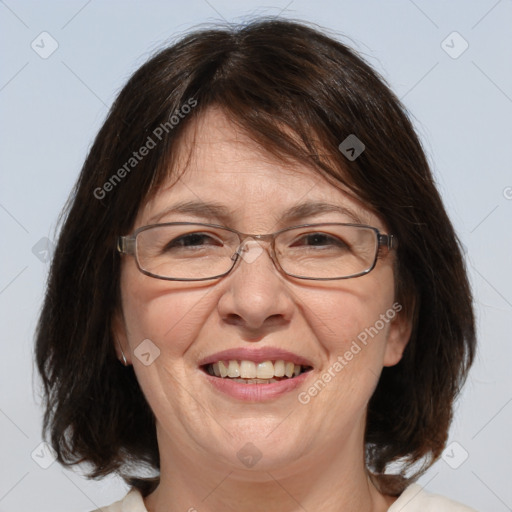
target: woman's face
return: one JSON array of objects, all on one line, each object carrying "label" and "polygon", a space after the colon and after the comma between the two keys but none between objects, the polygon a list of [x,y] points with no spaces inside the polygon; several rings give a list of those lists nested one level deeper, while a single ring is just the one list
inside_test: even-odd
[{"label": "woman's face", "polygon": [[[122,313],[116,320],[116,333],[156,418],[162,465],[169,461],[191,460],[243,472],[247,478],[253,478],[257,470],[299,471],[304,463],[325,463],[339,454],[361,465],[366,407],[384,366],[397,364],[410,334],[408,322],[403,320],[394,297],[393,252],[379,261],[369,274],[356,278],[332,281],[297,280],[281,274],[260,246],[252,244],[231,273],[219,280],[187,283],[159,280],[140,273],[132,257],[124,257],[121,277]],[[185,171],[177,182],[164,184],[153,199],[139,212],[134,229],[148,224],[181,221],[221,224],[246,233],[263,234],[298,224],[357,221],[387,231],[382,222],[361,203],[323,180],[309,168],[285,166],[257,147],[218,110],[209,109],[186,134],[181,147]],[[295,378],[267,384],[245,384],[207,374],[202,363],[220,360],[248,360],[250,369],[255,362],[280,360],[307,363],[313,369]],[[172,207],[184,202],[197,204],[178,213]],[[300,216],[292,218],[286,215],[292,208]],[[218,355],[222,351],[238,349],[242,352]],[[204,203],[220,208],[206,208]]]}]

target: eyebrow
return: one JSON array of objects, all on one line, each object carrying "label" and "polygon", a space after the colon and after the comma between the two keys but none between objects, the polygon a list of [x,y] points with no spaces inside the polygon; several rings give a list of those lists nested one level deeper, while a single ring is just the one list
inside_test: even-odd
[{"label": "eyebrow", "polygon": [[[174,204],[152,217],[148,220],[149,224],[153,224],[157,223],[165,217],[171,214],[180,214],[189,215],[202,220],[206,220],[218,222],[222,224],[227,224],[233,217],[231,210],[225,206],[214,202],[207,202],[199,200],[181,202]],[[360,217],[352,210],[346,207],[339,205],[317,201],[309,201],[294,206],[283,212],[279,217],[279,222],[284,224],[287,223],[300,221],[306,218],[316,216],[325,213],[336,213],[341,214],[349,218],[351,222],[358,224],[363,223]]]}]

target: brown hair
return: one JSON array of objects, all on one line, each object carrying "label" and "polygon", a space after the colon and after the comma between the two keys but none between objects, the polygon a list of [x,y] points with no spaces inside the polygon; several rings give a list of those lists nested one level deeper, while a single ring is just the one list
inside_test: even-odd
[{"label": "brown hair", "polygon": [[[46,296],[37,331],[36,357],[44,388],[45,406],[44,429],[62,464],[90,463],[92,479],[116,472],[147,495],[159,482],[130,475],[130,465],[160,469],[154,418],[131,367],[124,368],[116,358],[111,322],[119,303],[120,257],[116,250],[116,237],[130,232],[139,208],[169,175],[180,136],[191,121],[211,106],[219,106],[262,147],[280,158],[312,166],[334,184],[344,183],[381,217],[399,241],[397,252],[396,299],[414,322],[412,335],[400,363],[384,370],[368,408],[366,439],[368,467],[383,492],[399,495],[407,483],[405,475],[415,478],[442,453],[452,416],[453,403],[475,354],[475,336],[471,294],[458,241],[438,194],[424,152],[403,106],[374,70],[345,45],[300,22],[260,19],[243,26],[218,27],[194,32],[154,56],[133,75],[115,101],[90,150],[69,203],[51,267]],[[339,143],[353,133],[365,144],[365,151],[352,162],[338,150]],[[391,462],[401,463],[397,476],[389,477],[384,474]],[[143,146],[150,148],[143,157],[137,153]]]}]

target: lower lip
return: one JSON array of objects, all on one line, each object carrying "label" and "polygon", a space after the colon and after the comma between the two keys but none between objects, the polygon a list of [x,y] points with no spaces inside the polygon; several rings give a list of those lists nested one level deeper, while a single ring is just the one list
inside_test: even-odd
[{"label": "lower lip", "polygon": [[229,378],[223,378],[215,377],[203,372],[204,375],[212,386],[221,392],[234,398],[242,401],[259,402],[271,400],[282,396],[296,389],[302,385],[312,372],[311,370],[296,377],[283,380],[272,383],[262,384],[246,384],[237,382]]}]

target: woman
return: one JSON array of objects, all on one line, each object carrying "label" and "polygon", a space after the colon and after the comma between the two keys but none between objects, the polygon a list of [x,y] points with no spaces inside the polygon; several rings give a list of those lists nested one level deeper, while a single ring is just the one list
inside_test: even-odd
[{"label": "woman", "polygon": [[119,95],[85,162],[61,231],[38,330],[37,359],[47,398],[45,428],[62,464],[90,463],[94,479],[117,471],[132,487],[125,499],[103,510],[162,511],[362,511],[468,511],[468,507],[428,494],[413,482],[441,455],[452,416],[452,405],[474,357],[475,337],[471,295],[457,238],[442,204],[420,144],[403,107],[377,74],[350,49],[304,24],[278,20],[258,20],[246,26],[195,32],[155,56],[137,71]]}]

